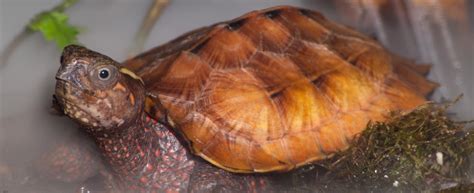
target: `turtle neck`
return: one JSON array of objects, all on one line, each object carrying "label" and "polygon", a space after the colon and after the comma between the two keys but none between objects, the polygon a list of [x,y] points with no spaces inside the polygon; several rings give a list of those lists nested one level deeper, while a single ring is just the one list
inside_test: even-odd
[{"label": "turtle neck", "polygon": [[182,192],[186,191],[189,181],[190,176],[195,164],[188,153],[186,149],[172,132],[166,127],[143,113],[142,118],[137,120],[136,124],[131,124],[125,128],[117,128],[117,132],[96,134],[94,138],[100,149],[101,149],[102,155],[110,166],[117,180],[120,188],[128,192],[152,192],[156,191],[161,192]]}]

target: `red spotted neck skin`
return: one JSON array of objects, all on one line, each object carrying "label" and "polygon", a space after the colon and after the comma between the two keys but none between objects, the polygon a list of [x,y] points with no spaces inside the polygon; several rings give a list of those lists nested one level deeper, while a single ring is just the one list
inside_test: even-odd
[{"label": "red spotted neck skin", "polygon": [[130,192],[185,192],[188,186],[190,176],[195,164],[176,136],[163,125],[146,115],[143,115],[139,122],[126,129],[123,129],[124,132],[112,134],[96,134],[95,138],[98,145],[118,180],[118,183],[121,188]]}]

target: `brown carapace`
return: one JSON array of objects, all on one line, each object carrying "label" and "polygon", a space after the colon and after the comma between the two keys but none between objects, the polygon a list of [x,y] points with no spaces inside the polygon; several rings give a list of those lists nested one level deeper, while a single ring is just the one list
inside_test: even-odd
[{"label": "brown carapace", "polygon": [[352,139],[365,128],[369,121],[383,121],[390,111],[409,111],[426,102],[425,97],[438,85],[425,79],[424,75],[429,71],[429,66],[418,65],[391,53],[374,40],[353,30],[328,20],[318,13],[309,10],[286,6],[282,6],[251,12],[233,20],[198,29],[188,33],[162,46],[158,47],[125,62],[124,66],[142,78],[148,98],[145,109],[152,117],[166,121],[188,141],[193,153],[221,168],[235,172],[258,172],[285,171],[329,156],[348,147]]}]

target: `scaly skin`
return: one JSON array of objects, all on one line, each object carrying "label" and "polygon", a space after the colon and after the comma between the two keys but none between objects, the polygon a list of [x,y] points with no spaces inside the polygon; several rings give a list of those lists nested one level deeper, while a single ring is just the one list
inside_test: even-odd
[{"label": "scaly skin", "polygon": [[168,192],[183,192],[187,189],[190,176],[195,164],[177,138],[166,128],[162,125],[151,119],[144,114],[142,119],[122,133],[97,135],[95,139],[106,160],[112,167],[119,181],[120,189],[128,189],[133,192],[145,192],[149,191]]}]

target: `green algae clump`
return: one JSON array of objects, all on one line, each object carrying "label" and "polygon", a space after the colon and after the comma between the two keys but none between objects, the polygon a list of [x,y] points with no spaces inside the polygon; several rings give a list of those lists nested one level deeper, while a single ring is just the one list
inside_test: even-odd
[{"label": "green algae clump", "polygon": [[443,189],[453,185],[465,183],[468,179],[469,163],[469,157],[474,149],[474,136],[471,132],[472,129],[465,129],[467,122],[458,122],[451,120],[448,116],[447,110],[454,102],[443,105],[431,103],[419,107],[411,112],[404,114],[395,112],[391,114],[391,118],[386,122],[372,122],[368,124],[366,129],[354,140],[350,148],[319,164],[328,170],[325,177],[333,182],[356,184],[356,186],[371,190],[378,189],[389,189],[403,191],[434,191]]}]

